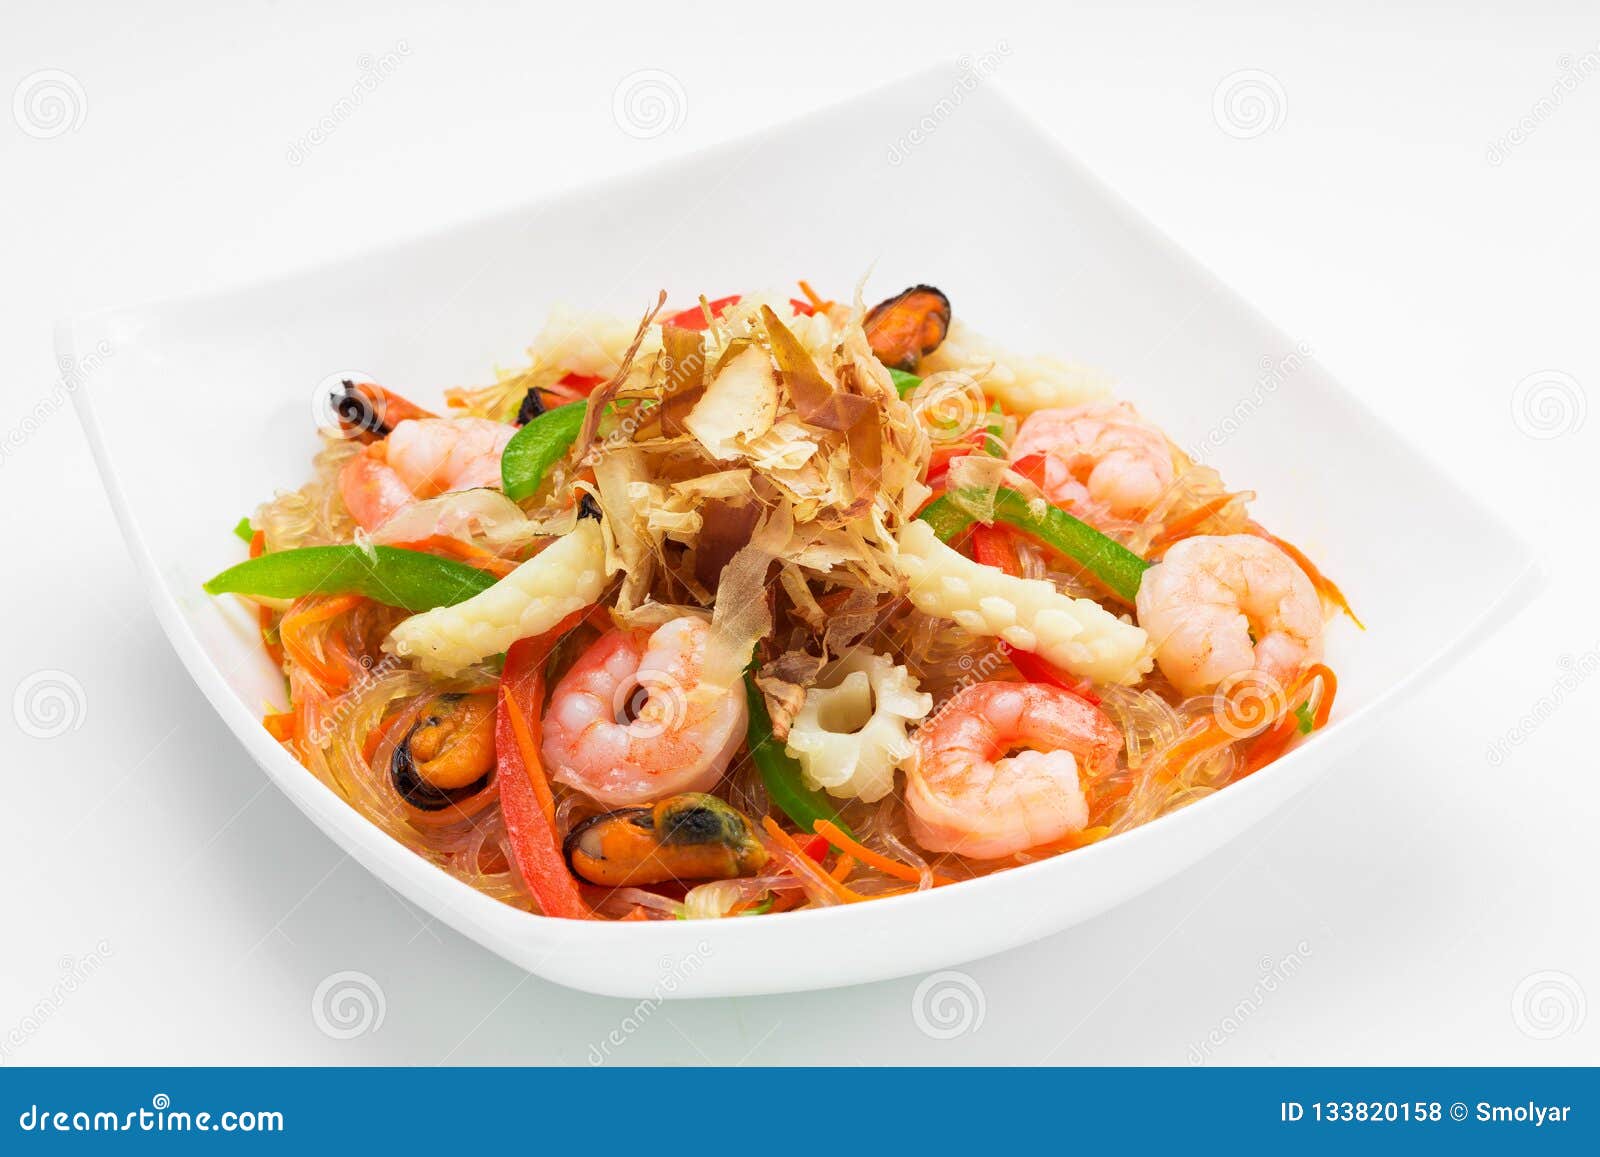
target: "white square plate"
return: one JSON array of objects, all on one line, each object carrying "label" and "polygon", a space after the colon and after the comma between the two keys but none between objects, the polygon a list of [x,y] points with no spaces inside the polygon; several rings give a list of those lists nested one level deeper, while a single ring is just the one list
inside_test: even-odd
[{"label": "white square plate", "polygon": [[[163,627],[199,686],[272,779],[331,837],[398,892],[509,960],[562,984],[617,996],[713,996],[827,987],[932,969],[1013,947],[1083,920],[1178,872],[1252,825],[1335,761],[1405,686],[1524,604],[1542,577],[1526,545],[1296,351],[1295,344],[1145,222],[986,85],[968,92],[951,72],[930,72],[792,124],[634,177],[252,289],[89,316],[59,327],[58,355],[83,375],[76,404]],[[1329,647],[1342,681],[1333,725],[1265,772],[1139,830],[1067,856],[923,895],[763,919],[639,924],[545,920],[490,901],[392,842],[302,768],[259,725],[262,705],[281,696],[281,682],[240,608],[206,598],[200,582],[242,556],[229,528],[276,489],[297,487],[309,473],[314,391],[331,374],[358,370],[428,404],[448,385],[487,381],[492,364],[514,365],[551,306],[562,302],[634,316],[665,287],[674,301],[787,285],[800,276],[834,294],[846,293],[870,264],[879,297],[921,280],[942,286],[960,316],[1011,349],[1056,353],[1101,367],[1182,446],[1200,446],[1233,486],[1259,491],[1258,517],[1309,552],[1341,582],[1370,629],[1336,629]]]}]

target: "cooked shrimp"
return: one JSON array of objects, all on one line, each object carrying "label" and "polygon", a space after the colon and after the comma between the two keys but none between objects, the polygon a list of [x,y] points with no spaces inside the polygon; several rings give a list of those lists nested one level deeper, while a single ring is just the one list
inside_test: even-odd
[{"label": "cooked shrimp", "polygon": [[1178,542],[1144,575],[1136,599],[1137,619],[1155,641],[1158,667],[1183,695],[1211,692],[1226,680],[1259,675],[1281,686],[1321,655],[1323,618],[1321,602],[1310,579],[1283,550],[1253,535],[1195,536]]},{"label": "cooked shrimp", "polygon": [[373,531],[410,503],[451,491],[500,486],[500,455],[517,428],[479,417],[407,419],[396,424],[390,434],[344,464],[339,477],[340,492],[352,516],[365,530]]},{"label": "cooked shrimp", "polygon": [[906,799],[912,836],[927,850],[985,859],[999,858],[1055,840],[1086,826],[1090,810],[1079,775],[1098,776],[1111,772],[1123,742],[1122,733],[1102,711],[1062,689],[1038,683],[982,682],[963,688],[916,734],[914,756],[908,770]]},{"label": "cooked shrimp", "polygon": [[579,789],[609,807],[639,804],[682,792],[708,791],[715,785],[746,733],[747,711],[743,688],[712,685],[701,677],[710,628],[699,618],[685,615],[653,630],[612,630],[588,648],[556,686],[544,719],[543,756],[555,780]]},{"label": "cooked shrimp", "polygon": [[1171,450],[1163,433],[1143,420],[1129,403],[1121,402],[1092,402],[1068,408],[1039,410],[1025,417],[1011,447],[1011,461],[1042,455],[1044,475],[1042,487],[1048,497],[1089,523],[1104,523],[1110,518],[1135,518],[1152,506],[1173,483],[1175,475]]}]

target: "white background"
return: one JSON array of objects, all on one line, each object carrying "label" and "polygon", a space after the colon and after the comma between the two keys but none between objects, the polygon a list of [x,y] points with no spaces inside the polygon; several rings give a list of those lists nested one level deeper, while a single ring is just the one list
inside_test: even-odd
[{"label": "white background", "polygon": [[[39,671],[66,671],[84,688],[63,735],[37,739],[0,703],[0,1050],[6,1063],[273,1062],[582,1062],[634,1007],[532,980],[417,912],[346,859],[266,783],[189,681],[149,613],[71,408],[59,409],[49,323],[69,313],[254,280],[630,170],[837,100],[935,61],[1010,48],[993,79],[1146,214],[1315,351],[1317,358],[1543,546],[1554,580],[1534,608],[1412,701],[1362,751],[1245,840],[1136,902],[1047,942],[964,967],[982,993],[983,1019],[952,1040],[924,1035],[911,1015],[918,978],[826,993],[664,1005],[611,1052],[615,1062],[1542,1063],[1600,1062],[1600,932],[1594,919],[1600,797],[1592,720],[1600,709],[1594,461],[1600,438],[1596,276],[1600,266],[1600,68],[1535,114],[1563,77],[1600,63],[1600,14],[1591,2],[1416,6],[1245,4],[1217,8],[985,4],[581,5],[502,11],[489,6],[283,3],[10,5],[0,20],[0,97],[43,69],[65,70],[81,90],[81,124],[48,140],[0,106],[0,488],[0,696],[11,701]],[[669,71],[683,89],[683,123],[653,140],[627,136],[612,115],[620,79],[645,68]],[[341,969],[367,973],[382,990],[382,1023],[349,1040],[324,1034],[311,1014],[317,985]],[[1249,140],[1225,134],[1212,110],[1219,83],[1244,68],[1267,71],[1281,92],[1282,123]],[[295,165],[289,153],[361,77],[360,61],[405,44],[401,66]],[[1571,376],[1533,416],[1514,407],[1520,380],[1550,369]],[[1360,461],[1318,461],[1314,429],[1291,452],[1337,480]],[[1293,956],[1294,975],[1257,1000],[1263,970]],[[1419,600],[1450,574],[1409,575]],[[1405,520],[1407,495],[1397,493],[1379,518]]]}]

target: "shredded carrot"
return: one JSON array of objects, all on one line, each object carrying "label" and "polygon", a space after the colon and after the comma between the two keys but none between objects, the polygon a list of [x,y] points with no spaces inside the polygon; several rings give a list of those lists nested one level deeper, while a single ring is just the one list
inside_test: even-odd
[{"label": "shredded carrot", "polygon": [[457,559],[497,577],[504,577],[516,568],[518,564],[511,560],[504,559],[476,545],[445,535],[435,535],[424,539],[399,545],[407,549],[442,555]]},{"label": "shredded carrot", "polygon": [[[1337,679],[1333,671],[1325,665],[1317,664],[1308,668],[1297,682],[1287,701],[1298,706],[1284,712],[1273,726],[1255,739],[1245,753],[1245,765],[1238,778],[1252,774],[1278,759],[1300,735],[1300,719],[1298,711],[1311,702],[1312,684],[1321,679],[1320,690],[1316,691],[1316,705],[1312,712],[1312,732],[1326,725],[1337,689]],[[1308,696],[1302,700],[1301,693],[1306,692]]]},{"label": "shredded carrot", "polygon": [[791,910],[806,899],[802,890],[790,890],[780,894],[776,894],[772,905],[768,910],[768,914],[773,914]]},{"label": "shredded carrot", "polygon": [[254,559],[259,557],[264,553],[265,547],[265,539],[264,532],[259,529],[253,532],[249,547],[249,558]]},{"label": "shredded carrot", "polygon": [[[341,690],[349,684],[349,669],[333,665],[317,653],[309,637],[309,628],[354,608],[361,602],[361,596],[347,594],[326,597],[314,596],[300,600],[284,615],[279,625],[279,636],[284,652],[326,689]],[[323,641],[325,648],[332,645],[332,638]],[[339,651],[348,658],[348,652],[341,647]]]},{"label": "shredded carrot", "polygon": [[379,746],[401,716],[400,712],[382,720],[369,730],[363,745],[363,759],[370,764]]},{"label": "shredded carrot", "polygon": [[266,715],[262,721],[264,728],[280,743],[289,743],[295,738],[297,713],[292,710],[287,712],[270,714]]},{"label": "shredded carrot", "polygon": [[1193,759],[1204,757],[1233,742],[1236,737],[1215,721],[1201,727],[1198,731],[1174,744],[1162,757],[1161,764],[1154,774],[1158,780],[1170,780]]},{"label": "shredded carrot", "polygon": [[325,596],[324,600],[319,606],[303,608],[298,615],[304,622],[318,622],[330,619],[353,608],[360,603],[362,596],[353,594]]},{"label": "shredded carrot", "polygon": [[866,899],[837,881],[812,863],[796,841],[778,825],[778,823],[769,815],[763,817],[762,824],[771,839],[793,857],[793,865],[808,874],[812,881],[820,885],[837,899],[845,903],[857,902]]},{"label": "shredded carrot", "polygon": [[1338,680],[1332,669],[1323,664],[1317,664],[1311,668],[1312,673],[1320,677],[1324,682],[1317,706],[1313,713],[1313,732],[1325,726],[1329,718],[1337,690]]},{"label": "shredded carrot", "polygon": [[538,748],[526,718],[511,696],[509,689],[502,685],[501,694],[531,785],[551,828],[555,829],[555,804],[552,791],[544,774]]},{"label": "shredded carrot", "polygon": [[1110,827],[1101,825],[1088,827],[1068,834],[1060,839],[1026,850],[1029,855],[1052,855],[1076,850],[1100,841],[1110,834]]},{"label": "shredded carrot", "polygon": [[1152,544],[1152,550],[1163,548],[1189,535],[1191,531],[1226,508],[1229,504],[1235,501],[1238,496],[1230,493],[1211,500],[1177,518],[1166,524]]},{"label": "shredded carrot", "polygon": [[[871,850],[848,836],[836,825],[826,819],[818,819],[813,826],[813,830],[843,852],[854,857],[861,862],[895,878],[912,883],[919,883],[922,875],[915,868]],[[933,873],[933,883],[937,886],[955,883],[952,879]]]},{"label": "shredded carrot", "polygon": [[1321,572],[1306,554],[1291,543],[1272,534],[1253,521],[1249,526],[1250,533],[1269,542],[1285,552],[1306,574],[1319,594],[1352,620],[1360,629],[1365,630],[1364,624],[1355,613],[1339,586]]},{"label": "shredded carrot", "polygon": [[856,862],[854,858],[847,854],[840,854],[830,874],[835,881],[842,883],[848,878],[855,866]]},{"label": "shredded carrot", "polygon": [[[1311,700],[1301,697],[1316,679],[1322,679],[1324,691],[1313,716],[1314,729],[1325,724],[1337,681],[1331,670],[1320,663],[1308,668],[1292,685],[1285,699],[1285,709],[1260,733],[1256,735],[1245,752],[1245,766],[1237,778],[1243,778],[1276,759],[1295,737],[1298,730],[1298,718],[1289,705],[1302,706]],[[1171,779],[1192,759],[1201,758],[1233,742],[1238,737],[1214,720],[1177,743],[1164,754],[1156,775],[1159,779]]]},{"label": "shredded carrot", "polygon": [[1110,818],[1113,809],[1127,799],[1132,792],[1134,784],[1133,778],[1130,776],[1106,787],[1103,791],[1095,788],[1091,797],[1090,824],[1096,825],[1103,823]]},{"label": "shredded carrot", "polygon": [[1281,721],[1271,729],[1256,738],[1245,751],[1245,763],[1237,778],[1245,778],[1280,758],[1293,739],[1295,730],[1294,721]]},{"label": "shredded carrot", "polygon": [[798,281],[799,287],[814,309],[824,312],[831,303],[821,298],[804,279]]},{"label": "shredded carrot", "polygon": [[331,669],[337,674],[335,686],[341,689],[348,687],[349,681],[349,671],[356,665],[356,660],[344,638],[337,634],[330,633],[322,639],[323,650],[335,664]]}]

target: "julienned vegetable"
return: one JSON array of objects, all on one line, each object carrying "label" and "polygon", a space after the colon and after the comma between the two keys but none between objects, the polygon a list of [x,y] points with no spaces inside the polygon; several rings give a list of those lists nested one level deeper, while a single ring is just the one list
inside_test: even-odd
[{"label": "julienned vegetable", "polygon": [[744,680],[748,707],[747,746],[771,801],[803,831],[810,832],[818,820],[832,822],[848,833],[824,793],[805,787],[800,766],[773,736],[773,727],[762,694],[748,674]]},{"label": "julienned vegetable", "polygon": [[506,445],[501,458],[502,483],[506,495],[515,501],[527,498],[536,492],[551,467],[565,455],[576,439],[583,423],[587,402],[577,401],[548,410],[522,426]]},{"label": "julienned vegetable", "polygon": [[311,594],[359,594],[378,602],[416,612],[461,602],[494,585],[496,577],[477,568],[422,552],[387,546],[334,545],[306,547],[264,554],[224,570],[203,585],[210,595],[227,593],[282,599],[296,598]]},{"label": "julienned vegetable", "polygon": [[1014,489],[999,487],[989,503],[985,492],[974,490],[957,495],[944,494],[927,506],[918,517],[930,524],[939,538],[947,543],[979,519],[974,511],[991,505],[994,519],[1000,520],[1082,565],[1112,592],[1129,603],[1135,601],[1143,574],[1151,565],[1114,540],[1057,507],[1046,504],[1037,512],[1027,497]]},{"label": "julienned vegetable", "polygon": [[542,636],[518,641],[509,649],[499,687],[499,704],[495,724],[495,745],[500,799],[510,852],[518,873],[546,916],[582,919],[591,915],[566,864],[558,831],[552,791],[541,761],[541,721],[544,710],[544,669],[554,645],[582,618],[579,612]]},{"label": "julienned vegetable", "polygon": [[921,384],[922,378],[918,375],[894,368],[889,366],[889,372],[894,385],[898,393],[903,397],[907,396]]}]

